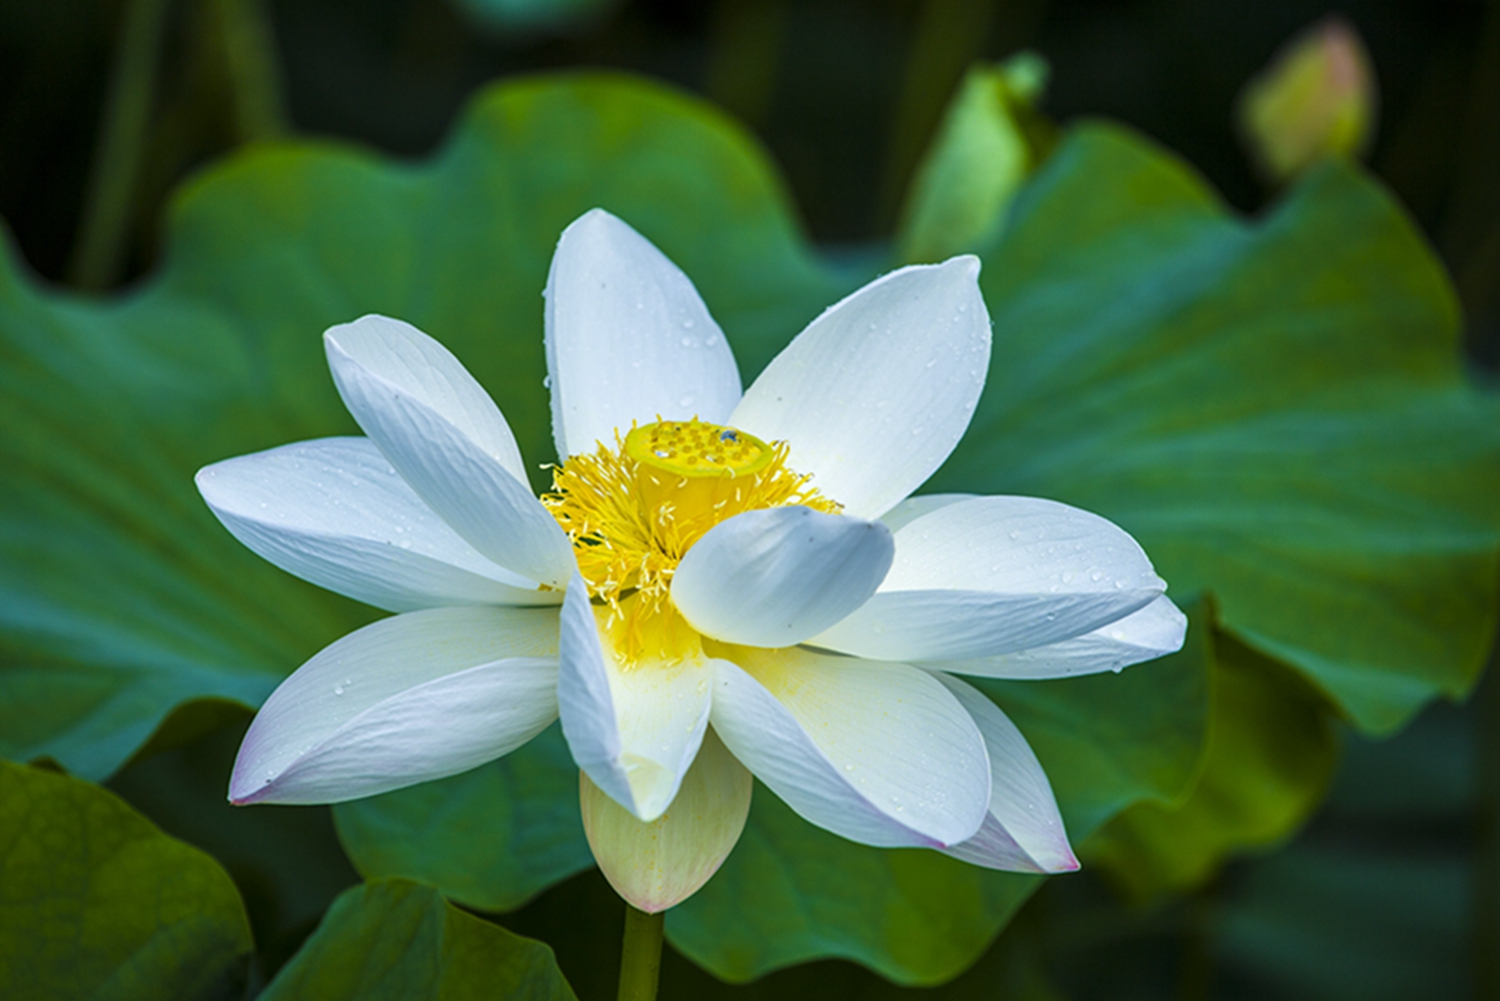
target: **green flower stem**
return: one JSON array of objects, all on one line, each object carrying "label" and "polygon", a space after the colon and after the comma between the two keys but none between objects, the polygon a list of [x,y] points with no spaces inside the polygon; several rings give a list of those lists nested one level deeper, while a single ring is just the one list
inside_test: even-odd
[{"label": "green flower stem", "polygon": [[273,29],[263,0],[216,0],[214,7],[229,80],[237,133],[242,141],[257,141],[277,138],[290,132],[284,108],[283,91]]},{"label": "green flower stem", "polygon": [[619,1001],[654,1001],[657,995],[663,936],[664,913],[649,914],[627,905],[618,996]]},{"label": "green flower stem", "polygon": [[156,75],[167,19],[168,0],[130,0],[124,12],[117,52],[105,101],[77,240],[69,267],[68,279],[82,288],[98,290],[113,284],[119,277],[126,234],[129,229],[131,203],[137,187],[154,99]]}]

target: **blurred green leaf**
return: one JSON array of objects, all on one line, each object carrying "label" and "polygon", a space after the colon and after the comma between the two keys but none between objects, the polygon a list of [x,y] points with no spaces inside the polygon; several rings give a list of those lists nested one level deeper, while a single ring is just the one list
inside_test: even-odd
[{"label": "blurred green leaf", "polygon": [[1213,932],[1214,956],[1226,979],[1247,986],[1249,996],[1276,1001],[1308,998],[1371,1001],[1482,996],[1482,955],[1491,948],[1481,908],[1489,837],[1476,767],[1483,768],[1480,739],[1493,706],[1479,699],[1462,708],[1435,704],[1395,740],[1375,744],[1351,735],[1344,763],[1325,807],[1307,831],[1283,851],[1226,872],[1219,891]]},{"label": "blurred green leaf", "polygon": [[1213,702],[1204,770],[1184,803],[1141,803],[1117,816],[1090,846],[1089,859],[1108,865],[1115,880],[1137,899],[1146,899],[1164,891],[1189,889],[1213,874],[1224,855],[1277,843],[1303,822],[1323,798],[1338,761],[1338,741],[1322,698],[1282,665],[1222,635],[1213,646]]},{"label": "blurred green leaf", "polygon": [[[167,833],[211,854],[227,871],[239,889],[255,935],[259,974],[269,977],[295,952],[337,894],[360,880],[336,838],[329,807],[277,806],[233,807],[227,800],[227,784],[237,750],[251,717],[248,708],[236,706],[234,723],[156,754],[141,755],[109,780],[108,786]],[[189,712],[174,711],[163,731],[186,719],[190,723],[203,703],[192,703]]]},{"label": "blurred green leaf", "polygon": [[388,880],[349,889],[334,902],[316,933],[259,997],[265,1001],[339,1001],[343,999],[366,1001],[458,1001],[496,998],[559,1001],[575,998],[547,945],[524,938],[451,906],[432,888],[400,880]]},{"label": "blurred green leaf", "polygon": [[[828,955],[856,960],[900,984],[936,984],[954,977],[978,958],[1015,911],[1042,882],[1040,877],[987,871],[930,851],[877,849],[854,844],[802,821],[764,788],[758,787],[744,836],[721,870],[700,892],[668,913],[668,937],[675,948],[727,981],[745,981],[785,966]],[[1200,757],[1207,704],[1207,614],[1201,602],[1183,652],[1124,672],[1042,682],[974,681],[1011,716],[1031,743],[1052,782],[1072,840],[1083,841],[1108,817],[1143,798],[1169,799],[1183,793]]]},{"label": "blurred green leaf", "polygon": [[110,792],[75,778],[7,762],[0,766],[0,917],[0,996],[16,1001],[63,1001],[80,998],[175,1001],[239,997],[244,989],[252,943],[244,909],[229,876],[210,856],[166,836]]},{"label": "blurred green leaf", "polygon": [[991,246],[1003,228],[1012,199],[1056,142],[1056,128],[1035,110],[1049,71],[1043,58],[1032,53],[1024,53],[998,65],[979,65],[970,69],[949,106],[932,145],[920,163],[904,208],[897,238],[900,259],[911,262],[938,262],[959,253],[975,251]]},{"label": "blurred green leaf", "polygon": [[1387,733],[1436,695],[1462,695],[1478,675],[1494,631],[1500,514],[1500,407],[1468,384],[1460,365],[1457,305],[1441,267],[1390,196],[1353,166],[1333,162],[1314,170],[1264,219],[1251,224],[1231,216],[1189,168],[1120,128],[1089,124],[1074,131],[1016,201],[1005,237],[984,259],[982,283],[997,335],[989,382],[969,434],[930,488],[1055,497],[1108,516],[1136,535],[1176,593],[1213,592],[1222,624],[1247,645],[1299,667],[1362,731]]},{"label": "blurred green leaf", "polygon": [[578,770],[556,725],[518,751],[465,774],[334,807],[339,838],[364,877],[401,876],[431,883],[468,906],[491,911],[512,910],[546,888],[593,865],[579,815]]}]

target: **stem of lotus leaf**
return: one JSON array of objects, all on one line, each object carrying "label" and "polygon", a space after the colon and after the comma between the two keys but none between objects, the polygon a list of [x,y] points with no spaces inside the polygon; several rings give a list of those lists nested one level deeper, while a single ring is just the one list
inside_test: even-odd
[{"label": "stem of lotus leaf", "polygon": [[664,913],[649,914],[627,904],[618,996],[619,1001],[656,1001],[663,936]]},{"label": "stem of lotus leaf", "polygon": [[146,142],[155,98],[157,67],[167,27],[168,0],[129,0],[124,10],[119,39],[90,172],[78,237],[68,269],[70,281],[84,289],[103,290],[119,279],[132,219],[132,205],[146,151]]}]

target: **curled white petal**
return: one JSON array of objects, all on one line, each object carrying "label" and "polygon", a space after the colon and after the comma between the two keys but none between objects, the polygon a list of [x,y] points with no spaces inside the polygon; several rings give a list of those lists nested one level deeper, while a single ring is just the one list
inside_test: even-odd
[{"label": "curled white petal", "polygon": [[976,723],[952,695],[928,673],[905,665],[826,656],[799,649],[769,650],[726,648],[727,659],[717,660],[712,715],[713,727],[734,755],[802,817],[819,826],[857,842],[883,847],[953,845],[972,837],[986,817],[990,795],[989,758]]},{"label": "curled white petal", "polygon": [[1069,844],[1064,825],[1046,774],[1023,735],[995,704],[976,689],[955,678],[936,672],[934,676],[949,689],[974,719],[984,738],[991,764],[992,784],[988,815],[978,832],[971,839],[943,850],[956,858],[989,868],[1023,872],[1051,873],[1077,870],[1079,864]]},{"label": "curled white petal", "polygon": [[1166,588],[1137,543],[1123,530],[1099,516],[1057,502],[1025,497],[979,497],[943,506],[909,522],[895,532],[895,561],[877,593],[849,617],[809,641],[818,646],[866,657],[924,662],[984,658],[1040,646],[1079,636],[1125,617],[1155,600]]},{"label": "curled white petal", "polygon": [[697,752],[708,722],[711,693],[711,669],[701,652],[671,661],[649,659],[627,666],[600,636],[600,618],[611,614],[608,608],[596,610],[589,602],[587,587],[579,576],[569,587],[561,611],[558,701],[564,735],[575,760],[599,788],[642,821],[652,822],[668,808]]},{"label": "curled white petal", "polygon": [[774,359],[747,391],[729,422],[765,440],[786,440],[791,468],[813,475],[813,484],[855,516],[877,518],[915,490],[942,464],[967,429],[987,376],[990,352],[990,320],[978,286],[979,259],[965,255],[939,265],[907,267],[883,276],[826,310]]},{"label": "curled white petal", "polygon": [[611,445],[616,429],[627,430],[633,422],[698,418],[722,425],[741,398],[741,381],[730,347],[688,277],[659,250],[627,224],[597,208],[576,220],[562,234],[552,261],[546,292],[545,332],[555,440],[560,457],[592,450],[599,441]]},{"label": "curled white petal", "polygon": [[[325,347],[338,391],[357,422],[422,500],[482,555],[515,573],[557,588],[566,584],[574,566],[567,537],[528,487],[518,455],[503,446],[510,433],[495,409],[504,436],[493,423],[485,423],[468,403],[483,392],[444,348],[411,327],[376,317],[369,317],[325,332]],[[423,367],[439,351],[450,360],[436,374]],[[453,398],[442,395],[445,388],[452,389]]]},{"label": "curled white petal", "polygon": [[556,718],[557,612],[551,609],[490,608],[470,606],[424,610],[383,619],[343,637],[311,658],[272,693],[246,733],[231,776],[230,797],[233,802],[332,803],[363,797],[467,770],[523,745]]},{"label": "curled white petal", "polygon": [[512,431],[490,396],[447,348],[409,323],[371,313],[355,321],[334,326],[327,331],[324,338],[337,344],[340,352],[371,375],[377,377],[433,410],[523,483],[527,473]]},{"label": "curled white petal", "polygon": [[678,564],[671,586],[672,600],[695,630],[721,641],[763,647],[791,646],[822,631],[862,605],[876,590],[890,566],[894,550],[890,531],[880,523],[818,512],[805,507],[793,506],[743,513],[718,524],[701,538]]},{"label": "curled white petal", "polygon": [[293,444],[216,463],[199,471],[195,482],[212,511],[237,539],[274,565],[325,588],[392,612],[461,604],[537,605],[558,603],[560,596],[484,558],[420,500],[368,438],[330,438]]},{"label": "curled white petal", "polygon": [[1164,594],[1136,612],[1083,635],[1055,643],[986,658],[927,662],[923,666],[959,674],[1022,680],[1037,680],[1111,671],[1116,671],[1175,652],[1182,648],[1188,623],[1187,616]]}]

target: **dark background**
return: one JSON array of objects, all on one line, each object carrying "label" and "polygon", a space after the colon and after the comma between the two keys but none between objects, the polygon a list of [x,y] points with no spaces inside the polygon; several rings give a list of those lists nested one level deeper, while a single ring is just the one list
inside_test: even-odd
[{"label": "dark background", "polygon": [[[1486,362],[1496,360],[1500,226],[1500,5],[1482,0],[1351,0],[1336,7],[1313,0],[1069,0],[717,0],[618,0],[575,22],[537,27],[486,25],[455,0],[276,0],[266,3],[287,123],[298,132],[342,137],[401,155],[420,156],[438,145],[473,89],[500,76],[572,67],[615,67],[667,80],[720,102],[756,130],[784,171],[812,236],[823,244],[876,241],[889,235],[906,181],[965,65],[1031,48],[1045,54],[1055,70],[1043,108],[1058,119],[1107,114],[1139,127],[1197,165],[1235,206],[1253,212],[1266,194],[1253,178],[1232,127],[1233,99],[1241,86],[1291,34],[1335,10],[1350,18],[1370,46],[1379,80],[1381,116],[1371,164],[1411,208],[1452,269],[1471,317],[1471,341]],[[52,279],[66,274],[122,10],[121,0],[7,0],[0,4],[0,209],[33,267]],[[208,14],[218,0],[172,0],[147,163],[138,187],[127,276],[148,267],[161,199],[182,176],[238,142]]]}]

